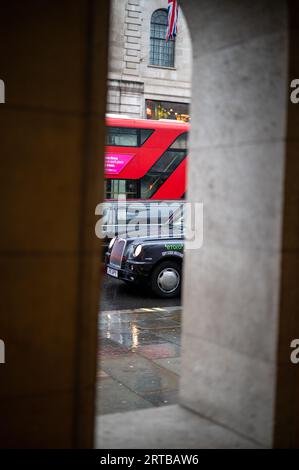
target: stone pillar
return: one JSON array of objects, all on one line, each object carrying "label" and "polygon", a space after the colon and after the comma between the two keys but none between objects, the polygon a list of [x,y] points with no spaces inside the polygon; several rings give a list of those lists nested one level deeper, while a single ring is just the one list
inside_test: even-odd
[{"label": "stone pillar", "polygon": [[299,337],[298,310],[299,299],[298,278],[299,273],[298,252],[299,245],[298,184],[299,176],[298,153],[298,122],[299,105],[288,105],[290,79],[299,77],[296,43],[298,46],[298,7],[292,6],[292,34],[289,30],[287,1],[230,1],[182,0],[181,4],[190,27],[194,58],[193,71],[191,152],[189,167],[189,201],[204,203],[204,242],[201,250],[187,252],[185,267],[181,404],[210,419],[231,429],[264,446],[296,447],[299,443],[298,413],[299,367],[290,364],[290,341]]},{"label": "stone pillar", "polygon": [[123,74],[132,78],[132,80],[140,76],[140,51],[141,31],[142,25],[141,21],[142,15],[142,6],[143,0],[127,0],[126,6],[125,29],[125,42],[124,61],[124,65]]},{"label": "stone pillar", "polygon": [[120,114],[128,115],[133,118],[144,118],[144,83],[137,81],[112,79],[108,79],[107,113]]},{"label": "stone pillar", "polygon": [[107,113],[120,114],[124,114],[134,118],[144,118],[145,113],[144,106],[144,84],[140,77],[141,47],[141,43],[143,0],[112,0],[111,5],[110,39],[110,46],[108,86]]},{"label": "stone pillar", "polygon": [[0,364],[0,447],[93,447],[97,331],[96,326],[99,301],[101,246],[94,234],[95,218],[94,211],[102,196],[104,134],[106,91],[109,1],[79,0],[42,1],[34,0],[13,0],[1,5],[0,26],[0,77],[5,83],[5,104],[0,104],[1,155],[0,208],[1,216],[0,252],[1,293],[0,338],[5,344],[5,365]]}]

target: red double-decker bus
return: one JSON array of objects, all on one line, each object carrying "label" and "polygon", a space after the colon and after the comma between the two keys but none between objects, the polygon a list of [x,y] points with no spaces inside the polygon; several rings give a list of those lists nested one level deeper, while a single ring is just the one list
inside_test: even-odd
[{"label": "red double-decker bus", "polygon": [[105,200],[116,200],[121,194],[128,199],[145,199],[162,200],[183,199],[186,192],[186,177],[187,149],[189,125],[178,121],[157,121],[110,116],[106,118],[107,136],[105,154]]}]

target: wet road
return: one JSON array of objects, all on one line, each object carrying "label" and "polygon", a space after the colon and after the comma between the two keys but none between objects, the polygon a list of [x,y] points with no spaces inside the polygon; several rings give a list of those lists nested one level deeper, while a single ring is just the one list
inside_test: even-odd
[{"label": "wet road", "polygon": [[182,303],[180,298],[170,299],[161,299],[156,297],[147,290],[143,290],[139,287],[128,286],[124,283],[118,280],[116,280],[104,274],[102,286],[101,305],[101,311],[106,311],[118,309],[127,309],[141,307],[152,307],[159,306],[163,307],[170,306],[178,306]]},{"label": "wet road", "polygon": [[[100,313],[99,334],[98,386],[97,414],[105,414],[173,404],[177,402],[178,386],[180,366],[180,337],[181,311],[180,307],[161,306],[133,309],[108,311]],[[144,303],[145,297],[138,295],[136,303]],[[122,297],[116,302],[120,305]],[[153,301],[157,306],[157,298]],[[114,286],[110,286],[112,293]]]}]

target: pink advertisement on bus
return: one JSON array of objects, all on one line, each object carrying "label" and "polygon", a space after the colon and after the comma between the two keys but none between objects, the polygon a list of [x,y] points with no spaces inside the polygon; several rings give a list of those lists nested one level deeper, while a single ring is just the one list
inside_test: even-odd
[{"label": "pink advertisement on bus", "polygon": [[105,172],[106,174],[115,175],[119,174],[131,160],[134,156],[133,154],[108,153],[105,153]]}]

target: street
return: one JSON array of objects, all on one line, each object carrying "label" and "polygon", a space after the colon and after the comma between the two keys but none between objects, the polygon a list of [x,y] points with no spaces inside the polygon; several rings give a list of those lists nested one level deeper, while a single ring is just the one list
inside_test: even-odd
[{"label": "street", "polygon": [[181,298],[167,299],[156,298],[152,293],[139,287],[133,286],[128,286],[121,281],[112,278],[105,274],[103,276],[101,300],[101,311],[106,311],[122,309],[128,309],[140,307],[156,307],[181,306]]},{"label": "street", "polygon": [[102,294],[101,310],[99,318],[99,332],[98,380],[97,415],[173,404],[177,402],[180,360],[181,313],[180,299],[160,299],[155,297],[147,292],[128,287],[117,280],[111,279],[104,275]]}]

